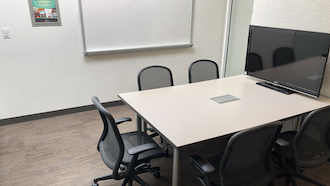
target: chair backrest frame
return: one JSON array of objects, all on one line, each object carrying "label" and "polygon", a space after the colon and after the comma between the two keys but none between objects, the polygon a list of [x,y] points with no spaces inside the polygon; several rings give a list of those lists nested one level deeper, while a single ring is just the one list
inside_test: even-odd
[{"label": "chair backrest frame", "polygon": [[232,152],[235,143],[243,137],[256,133],[256,132],[274,127],[274,129],[271,138],[270,136],[270,141],[268,141],[266,152],[265,160],[266,160],[268,172],[270,177],[270,181],[275,182],[275,175],[272,167],[271,158],[271,151],[273,147],[275,144],[277,138],[280,133],[282,126],[282,122],[274,122],[269,124],[248,129],[239,132],[233,135],[229,140],[226,147],[219,165],[220,166],[219,170],[220,176],[220,186],[224,186],[225,184],[225,180],[224,182],[225,177],[226,167],[228,160]]},{"label": "chair backrest frame", "polygon": [[125,146],[120,133],[114,119],[110,113],[103,107],[98,98],[94,96],[93,98],[92,96],[92,101],[99,112],[102,119],[104,125],[104,129],[98,143],[98,149],[100,152],[99,146],[101,142],[105,139],[109,130],[112,130],[118,143],[119,148],[118,157],[114,167],[110,167],[110,166],[106,164],[107,166],[113,170],[113,174],[112,174],[114,179],[120,179],[121,177],[119,174],[119,170],[121,167],[122,160],[124,155]]},{"label": "chair backrest frame", "polygon": [[[308,128],[313,119],[317,118],[321,114],[325,112],[328,117],[330,117],[330,106],[315,110],[308,114],[301,125],[292,142],[292,147],[295,165],[297,171],[300,171],[302,167],[301,164],[298,151],[298,146],[301,141],[302,137]],[[316,160],[311,160],[312,165],[307,167],[314,167],[319,165],[327,161],[330,157],[330,146],[329,142],[330,136],[330,123],[329,120],[326,127],[324,130],[320,130],[320,132],[324,132],[324,134],[326,138],[324,143],[326,143],[328,147],[328,151],[325,153],[320,153],[324,155],[323,156]]]},{"label": "chair backrest frame", "polygon": [[[158,88],[163,87],[172,86],[174,85],[173,81],[173,77],[172,73],[170,69],[164,66],[157,65],[154,65],[146,67],[139,71],[137,79],[138,81],[138,87],[139,91],[144,90],[153,89],[153,86],[152,88],[143,88],[143,80],[141,80],[141,76],[145,73],[146,73],[146,71],[153,69],[162,69],[163,71],[168,73],[168,76],[169,80],[168,84],[167,84],[163,86],[155,86],[154,88]],[[156,83],[157,85],[157,82]]]},{"label": "chair backrest frame", "polygon": [[188,72],[189,83],[198,82],[198,81],[202,81],[203,80],[193,81],[193,79],[192,70],[195,65],[201,62],[209,62],[207,63],[211,64],[215,66],[215,78],[213,79],[216,79],[220,77],[219,75],[219,71],[218,64],[215,62],[211,60],[206,59],[203,59],[195,61],[189,65]]}]

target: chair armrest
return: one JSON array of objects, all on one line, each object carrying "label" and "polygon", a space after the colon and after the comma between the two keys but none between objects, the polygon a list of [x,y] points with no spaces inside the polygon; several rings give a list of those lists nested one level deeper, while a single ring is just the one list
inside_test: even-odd
[{"label": "chair armrest", "polygon": [[115,119],[115,123],[118,125],[124,122],[131,121],[132,121],[132,119],[128,117],[122,117],[124,118],[119,118]]},{"label": "chair armrest", "polygon": [[152,149],[157,149],[158,147],[158,145],[154,143],[148,143],[146,144],[141,145],[134,147],[133,147],[127,150],[128,154],[132,155],[136,155]]},{"label": "chair armrest", "polygon": [[289,146],[290,145],[289,142],[288,142],[285,140],[281,138],[277,138],[276,143],[277,144],[282,147]]},{"label": "chair armrest", "polygon": [[192,163],[196,165],[198,167],[204,172],[206,173],[210,173],[216,170],[214,166],[208,161],[204,158],[198,155],[190,155],[189,157],[192,161]]}]

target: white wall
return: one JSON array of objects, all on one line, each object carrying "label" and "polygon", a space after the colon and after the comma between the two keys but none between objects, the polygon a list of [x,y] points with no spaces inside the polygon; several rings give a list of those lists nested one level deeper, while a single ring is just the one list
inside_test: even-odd
[{"label": "white wall", "polygon": [[95,95],[99,97],[102,102],[106,102],[118,100],[117,93],[137,91],[137,83],[136,79],[138,71],[147,65],[159,64],[169,67],[173,72],[175,85],[188,83],[187,73],[189,64],[196,59],[207,58],[220,63],[223,39],[224,20],[226,5],[226,1],[210,0],[196,0],[194,5],[193,32],[193,47],[189,48],[145,52],[127,53],[84,57],[83,52],[83,46],[78,4],[78,0],[59,0],[59,5],[62,22],[62,26],[56,27],[32,27],[28,5],[28,1],[14,0],[0,0],[1,9],[0,14],[0,28],[8,27],[11,35],[11,39],[0,39],[0,119],[15,117],[51,111],[87,105],[91,104],[91,97]]},{"label": "white wall", "polygon": [[[293,29],[330,33],[330,1],[318,0],[275,0],[271,1],[259,0],[254,0],[252,19],[251,24],[256,25],[274,27]],[[321,92],[321,95],[328,97],[330,97],[330,69],[329,58]]]}]

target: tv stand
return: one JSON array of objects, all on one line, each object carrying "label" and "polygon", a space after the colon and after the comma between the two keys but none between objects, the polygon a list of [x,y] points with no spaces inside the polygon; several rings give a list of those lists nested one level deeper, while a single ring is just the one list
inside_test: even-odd
[{"label": "tv stand", "polygon": [[266,87],[279,92],[283,93],[288,95],[294,93],[294,91],[281,87],[275,85],[267,82],[257,82],[256,84]]}]

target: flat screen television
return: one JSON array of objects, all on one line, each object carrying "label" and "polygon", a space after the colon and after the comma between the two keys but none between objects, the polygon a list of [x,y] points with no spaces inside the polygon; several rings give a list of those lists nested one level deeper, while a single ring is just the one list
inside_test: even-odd
[{"label": "flat screen television", "polygon": [[259,84],[287,94],[297,92],[311,96],[316,98],[319,97],[329,51],[330,39],[330,34],[314,32],[295,30],[275,28],[256,26],[251,25],[249,29],[248,47],[245,68],[245,74],[265,80],[265,82],[259,82]]}]

